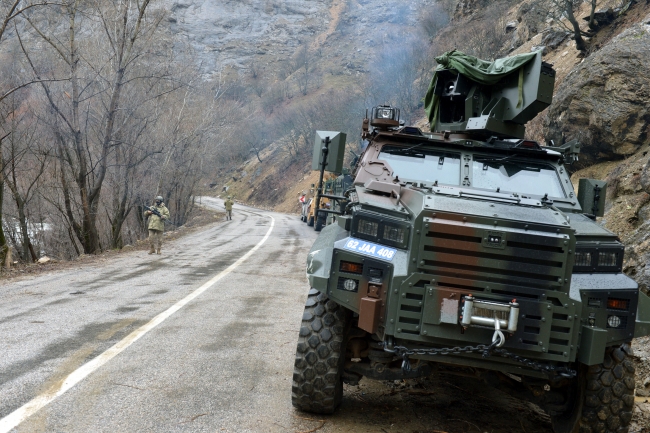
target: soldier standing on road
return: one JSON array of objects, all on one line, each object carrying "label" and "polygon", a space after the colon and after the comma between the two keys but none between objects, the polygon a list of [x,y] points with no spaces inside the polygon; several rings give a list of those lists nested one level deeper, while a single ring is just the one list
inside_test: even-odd
[{"label": "soldier standing on road", "polygon": [[155,254],[153,253],[161,254],[162,236],[164,229],[164,221],[170,219],[170,213],[162,201],[163,200],[162,196],[157,196],[155,199],[155,203],[152,207],[162,215],[162,218],[156,215],[151,210],[146,210],[144,213],[145,217],[149,216],[149,222],[148,227],[149,233],[150,249],[149,254]]},{"label": "soldier standing on road", "polygon": [[227,200],[223,203],[225,207],[227,220],[232,220],[232,211],[234,202],[231,200],[231,196],[227,196]]}]

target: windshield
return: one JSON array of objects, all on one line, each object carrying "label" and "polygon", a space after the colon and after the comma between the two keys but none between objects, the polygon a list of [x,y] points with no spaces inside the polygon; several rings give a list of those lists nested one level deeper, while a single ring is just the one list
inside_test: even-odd
[{"label": "windshield", "polygon": [[421,149],[416,145],[408,148],[392,146],[384,146],[379,155],[379,159],[387,162],[394,171],[394,175],[404,181],[415,181],[425,183],[433,183],[437,182],[441,184],[460,185],[460,154],[451,153],[437,150],[427,149]]},{"label": "windshield", "polygon": [[482,188],[504,192],[510,192],[525,193],[542,196],[546,194],[552,197],[566,197],[559,178],[554,167],[547,164],[532,163],[527,161],[510,160],[508,156],[502,158],[475,156],[473,164],[473,187]]},{"label": "windshield", "polygon": [[402,181],[432,184],[438,183],[459,187],[462,177],[470,181],[472,187],[507,193],[516,193],[563,198],[567,197],[555,167],[551,164],[540,162],[534,162],[518,159],[516,155],[474,155],[470,173],[470,165],[466,163],[461,177],[461,153],[456,153],[424,147],[422,142],[408,147],[387,145],[381,149],[378,159],[385,161],[393,170],[393,174]]}]

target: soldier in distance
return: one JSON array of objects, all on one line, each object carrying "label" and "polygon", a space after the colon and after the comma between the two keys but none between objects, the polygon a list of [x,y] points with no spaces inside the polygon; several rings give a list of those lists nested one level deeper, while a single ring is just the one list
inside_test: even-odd
[{"label": "soldier in distance", "polygon": [[224,203],[225,208],[226,212],[226,219],[228,220],[232,220],[232,211],[234,202],[231,200],[231,196],[227,196],[227,200]]},{"label": "soldier in distance", "polygon": [[170,215],[169,211],[164,204],[162,196],[156,196],[154,205],[151,207],[158,211],[162,217],[156,215],[151,211],[147,209],[144,213],[145,217],[149,217],[148,229],[149,233],[150,249],[149,254],[155,254],[153,253],[161,254],[162,239],[162,235],[164,231],[164,221],[169,219]]}]

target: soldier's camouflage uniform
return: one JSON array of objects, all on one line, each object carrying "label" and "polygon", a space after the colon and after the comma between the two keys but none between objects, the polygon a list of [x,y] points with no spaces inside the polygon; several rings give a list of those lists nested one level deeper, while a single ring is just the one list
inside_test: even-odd
[{"label": "soldier's camouflage uniform", "polygon": [[224,202],[224,206],[225,206],[227,220],[232,220],[232,211],[234,203],[229,196],[228,199]]},{"label": "soldier's camouflage uniform", "polygon": [[[149,255],[154,253],[160,254],[162,243],[162,235],[164,231],[164,222],[161,218],[154,214],[148,215],[149,219],[148,228],[149,233],[150,249]],[[151,207],[155,209],[168,221],[170,217],[170,213],[162,201],[160,205],[153,204]],[[145,211],[145,218],[147,215],[147,211]]]}]

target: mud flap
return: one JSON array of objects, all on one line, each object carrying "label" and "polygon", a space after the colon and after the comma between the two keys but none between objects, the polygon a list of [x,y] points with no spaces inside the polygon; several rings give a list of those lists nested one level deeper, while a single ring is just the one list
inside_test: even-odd
[{"label": "mud flap", "polygon": [[582,326],[582,334],[580,346],[580,350],[578,356],[579,361],[586,365],[596,365],[602,363],[604,358],[604,349],[607,343],[608,332],[605,330],[588,326]]},{"label": "mud flap", "polygon": [[637,314],[637,319],[635,324],[635,328],[634,337],[637,338],[643,336],[650,335],[650,296],[646,295],[643,291],[639,291]]},{"label": "mud flap", "polygon": [[371,334],[376,333],[379,322],[380,313],[382,300],[368,297],[365,297],[360,300],[358,327]]}]

